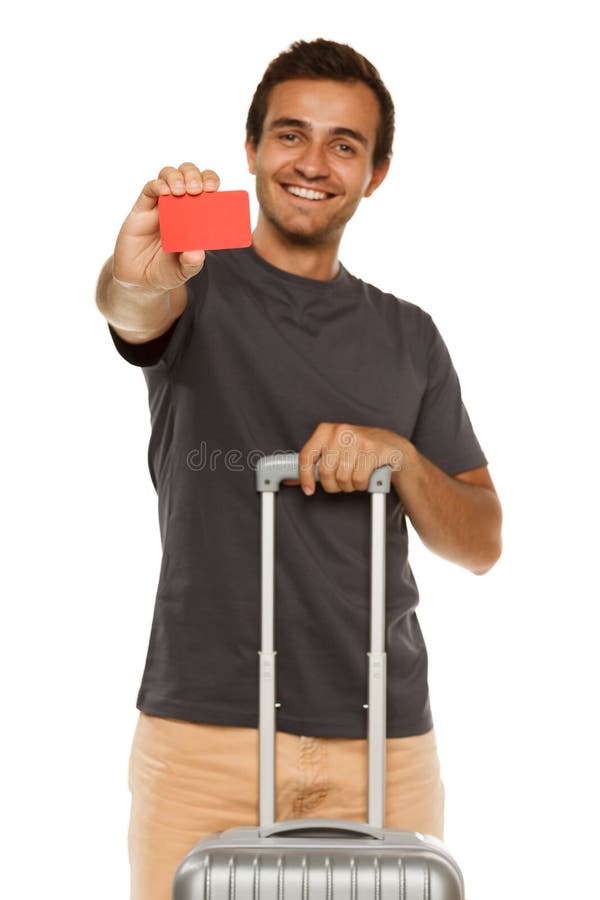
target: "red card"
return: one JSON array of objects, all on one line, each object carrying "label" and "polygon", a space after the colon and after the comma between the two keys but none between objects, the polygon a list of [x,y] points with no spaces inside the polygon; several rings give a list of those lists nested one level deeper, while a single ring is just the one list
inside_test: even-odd
[{"label": "red card", "polygon": [[158,202],[162,249],[166,252],[182,252],[188,250],[212,250],[237,248],[250,246],[252,242],[250,223],[249,198],[245,190],[203,192],[197,195],[185,194],[180,196],[172,195],[161,195]]}]

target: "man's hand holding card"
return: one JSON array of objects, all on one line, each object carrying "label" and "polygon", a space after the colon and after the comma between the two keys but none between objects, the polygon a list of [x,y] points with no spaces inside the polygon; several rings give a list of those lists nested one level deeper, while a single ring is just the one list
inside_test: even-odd
[{"label": "man's hand holding card", "polygon": [[117,284],[148,296],[177,289],[202,269],[206,250],[250,246],[251,238],[248,194],[244,191],[218,192],[220,181],[214,170],[201,170],[192,163],[184,163],[177,167],[164,167],[155,180],[147,182],[122,226],[116,244],[112,264],[112,275]]}]

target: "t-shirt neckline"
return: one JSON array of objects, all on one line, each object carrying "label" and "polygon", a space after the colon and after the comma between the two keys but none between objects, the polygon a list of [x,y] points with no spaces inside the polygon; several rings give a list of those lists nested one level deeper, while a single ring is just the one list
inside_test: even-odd
[{"label": "t-shirt neckline", "polygon": [[341,285],[347,280],[348,273],[340,260],[339,265],[339,271],[335,278],[330,280],[324,281],[306,277],[291,273],[273,265],[258,254],[253,245],[242,249],[254,263],[273,276],[286,282],[300,287],[304,286],[314,292],[319,291],[327,292]]}]

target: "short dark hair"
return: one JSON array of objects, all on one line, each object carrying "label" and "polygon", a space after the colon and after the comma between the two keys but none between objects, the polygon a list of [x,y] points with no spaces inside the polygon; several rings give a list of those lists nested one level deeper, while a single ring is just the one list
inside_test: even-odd
[{"label": "short dark hair", "polygon": [[249,110],[246,123],[246,137],[256,147],[260,141],[270,93],[274,86],[282,82],[295,79],[326,79],[352,83],[358,81],[364,82],[376,95],[380,109],[380,118],[373,155],[374,169],[391,157],[394,131],[394,107],[392,99],[377,70],[367,59],[348,45],[320,38],[309,42],[297,41],[292,44],[269,64],[254,94]]}]

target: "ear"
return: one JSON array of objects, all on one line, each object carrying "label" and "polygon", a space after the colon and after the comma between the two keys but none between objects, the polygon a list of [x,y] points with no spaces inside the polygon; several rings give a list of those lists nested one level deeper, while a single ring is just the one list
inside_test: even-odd
[{"label": "ear", "polygon": [[365,197],[371,196],[384,180],[389,170],[391,161],[390,159],[386,159],[374,170],[370,181],[363,195]]},{"label": "ear", "polygon": [[248,138],[245,143],[245,147],[248,165],[248,169],[251,174],[256,174],[256,148],[253,142]]}]

